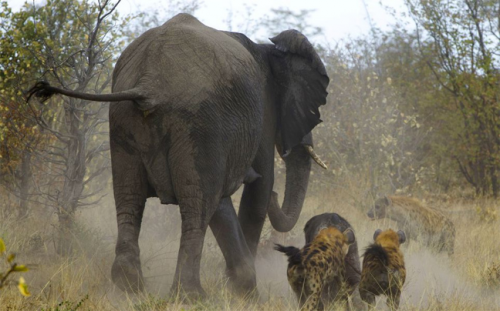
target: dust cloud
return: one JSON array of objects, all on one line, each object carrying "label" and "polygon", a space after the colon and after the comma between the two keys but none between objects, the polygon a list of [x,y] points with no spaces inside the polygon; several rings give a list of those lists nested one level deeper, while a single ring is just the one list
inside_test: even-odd
[{"label": "dust cloud", "polygon": [[[473,282],[467,274],[466,260],[459,260],[460,256],[471,256],[457,243],[456,253],[451,257],[445,254],[438,254],[430,251],[415,241],[411,241],[408,245],[404,244],[401,249],[405,255],[407,278],[402,294],[401,310],[434,310],[456,308],[467,310],[477,310],[500,309],[500,297]],[[258,287],[262,302],[279,301],[281,306],[286,306],[293,309],[297,307],[296,301],[288,283],[286,275],[287,257],[273,250],[274,243],[293,245],[300,248],[304,245],[303,226],[310,217],[325,212],[337,212],[348,220],[355,229],[360,255],[371,240],[374,231],[378,228],[395,228],[395,223],[385,220],[371,221],[366,218],[362,209],[353,206],[340,199],[333,199],[327,203],[324,196],[314,196],[307,199],[298,224],[290,233],[283,234],[275,232],[267,221],[264,228],[256,263]],[[161,205],[157,199],[149,199],[146,207],[140,239],[141,259],[148,293],[157,297],[167,297],[175,271],[180,236],[180,218],[178,207]],[[208,229],[203,254],[201,272],[202,285],[206,288],[216,286],[228,291],[224,259],[210,230]],[[116,223],[113,201],[108,204],[83,210],[79,217],[85,226],[92,227],[99,231],[103,238],[102,241],[108,245],[109,257],[114,258],[113,253],[116,236]],[[377,309],[387,310],[384,296],[377,299]],[[238,198],[234,199],[236,210]]]}]

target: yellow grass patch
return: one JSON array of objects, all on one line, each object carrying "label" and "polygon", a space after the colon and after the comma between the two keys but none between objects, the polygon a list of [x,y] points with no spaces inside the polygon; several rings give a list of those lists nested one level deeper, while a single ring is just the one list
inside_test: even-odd
[{"label": "yellow grass patch", "polygon": [[[304,243],[302,229],[306,221],[314,215],[326,212],[337,212],[348,220],[355,229],[360,253],[369,244],[376,229],[395,228],[395,223],[387,219],[372,221],[365,216],[368,206],[361,206],[340,190],[308,195],[298,224],[290,233],[277,234],[266,221],[257,262],[259,298],[241,298],[232,294],[224,274],[225,264],[221,253],[211,233],[207,234],[202,262],[202,284],[209,295],[209,299],[191,304],[185,304],[180,297],[169,297],[168,294],[174,274],[180,235],[180,217],[176,206],[160,206],[157,200],[148,200],[140,240],[143,271],[146,282],[147,294],[128,295],[115,288],[110,279],[110,271],[114,256],[114,245],[116,237],[116,226],[114,206],[112,202],[84,210],[78,215],[79,227],[75,235],[78,239],[74,256],[67,258],[59,257],[54,250],[56,220],[34,215],[20,223],[12,219],[0,219],[0,235],[9,247],[9,251],[17,254],[16,260],[26,264],[31,270],[22,274],[29,287],[31,297],[23,297],[15,286],[7,287],[0,291],[0,310],[95,310],[297,310],[297,304],[286,279],[286,258],[271,249],[274,242],[302,247]],[[500,245],[497,238],[500,234],[500,222],[491,217],[487,219],[477,212],[475,202],[450,202],[441,204],[440,209],[455,222],[457,230],[455,253],[451,258],[444,254],[436,254],[415,241],[403,245],[408,276],[401,298],[401,310],[489,310],[500,309]],[[488,202],[489,215],[499,212],[499,204],[492,200]],[[385,301],[378,299],[377,310],[386,310]]]}]

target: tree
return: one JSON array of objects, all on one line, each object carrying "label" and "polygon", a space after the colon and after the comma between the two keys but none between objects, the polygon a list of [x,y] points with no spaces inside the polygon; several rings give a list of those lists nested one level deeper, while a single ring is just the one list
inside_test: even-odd
[{"label": "tree", "polygon": [[460,181],[460,176],[456,173],[457,169],[455,164],[449,155],[449,127],[447,126],[449,115],[437,102],[448,101],[449,96],[441,90],[439,84],[433,77],[433,73],[426,63],[436,56],[432,54],[420,55],[419,50],[418,34],[414,31],[408,32],[400,25],[396,25],[393,30],[383,34],[381,43],[377,47],[379,69],[391,78],[392,84],[398,92],[401,111],[406,114],[415,114],[419,116],[418,121],[422,129],[428,132],[423,141],[418,142],[424,145],[419,146],[420,152],[414,155],[418,158],[421,166],[419,180],[428,190],[437,191],[448,191],[451,186]]},{"label": "tree", "polygon": [[325,122],[318,126],[315,144],[324,151],[336,179],[343,180],[337,184],[346,184],[346,177],[366,181],[365,196],[380,193],[392,193],[397,190],[405,190],[418,183],[422,170],[422,165],[426,155],[423,149],[424,143],[430,132],[421,126],[419,115],[414,111],[408,109],[399,88],[394,85],[393,79],[385,68],[388,64],[381,61],[380,49],[385,43],[368,38],[364,39],[360,38],[332,48],[324,59],[331,79],[328,102],[322,109],[322,118]]},{"label": "tree", "polygon": [[[4,186],[10,185],[12,180],[19,180],[16,192],[23,202],[25,189],[30,188],[39,194],[37,202],[47,204],[55,208],[60,224],[60,240],[58,244],[59,253],[66,254],[71,250],[70,231],[73,226],[75,211],[80,207],[97,203],[103,195],[102,191],[109,180],[109,156],[107,104],[95,103],[64,97],[57,97],[42,105],[24,102],[23,92],[40,79],[47,80],[52,84],[79,91],[97,93],[110,92],[111,74],[114,62],[127,42],[150,27],[160,22],[158,12],[151,15],[141,11],[136,17],[143,17],[139,23],[131,23],[132,17],[120,18],[115,10],[120,1],[101,0],[96,2],[89,0],[48,0],[44,6],[33,6],[27,3],[17,12],[13,12],[6,3],[2,2],[0,42],[0,82],[2,89],[0,108],[2,112],[0,127],[0,139],[7,142],[0,150],[1,161],[0,172]],[[199,0],[193,0],[188,2],[172,1],[168,3],[167,15],[173,15],[181,11],[194,12],[199,6]]]},{"label": "tree", "polygon": [[[268,42],[267,38],[273,37],[285,30],[292,29],[298,30],[311,40],[322,34],[322,28],[309,24],[310,16],[315,10],[303,10],[296,12],[284,7],[272,8],[270,14],[266,14],[260,17],[253,16],[254,6],[244,5],[246,12],[234,12],[231,10],[228,11],[228,15],[225,21],[229,31],[234,31],[243,33],[249,37],[261,42]],[[235,20],[242,20],[242,22],[238,22],[235,26]]]},{"label": "tree", "polygon": [[[500,189],[499,175],[500,171],[500,96],[499,88],[500,80],[498,46],[500,46],[500,5],[498,1],[466,0],[440,1],[407,0],[406,3],[419,31],[420,53],[423,58],[427,58],[427,63],[441,89],[450,94],[435,104],[447,112],[448,140],[448,151],[456,162],[463,176],[476,190],[477,194],[498,196]],[[435,57],[428,57],[431,53]]]},{"label": "tree", "polygon": [[[40,154],[43,158],[42,166],[37,169],[46,173],[47,186],[38,188],[51,205],[55,207],[60,222],[61,238],[57,248],[60,253],[65,254],[70,251],[69,231],[73,225],[74,212],[79,206],[93,204],[87,200],[94,198],[96,193],[91,191],[90,182],[95,183],[99,175],[106,171],[109,161],[107,135],[106,104],[88,102],[60,97],[53,100],[46,106],[24,104],[19,95],[38,79],[42,78],[64,87],[83,91],[99,93],[110,90],[112,64],[118,54],[120,33],[115,24],[121,22],[114,11],[119,2],[113,4],[108,0],[96,3],[87,0],[77,1],[49,0],[44,6],[36,7],[26,4],[19,12],[13,13],[4,2],[1,15],[3,22],[1,56],[5,61],[3,70],[2,85],[11,93],[15,93],[19,97],[12,97],[8,100],[16,104],[22,121],[2,130],[2,137],[13,142],[12,132],[18,127],[28,127],[32,133],[45,132],[53,139]],[[18,150],[30,152],[34,142],[30,135],[23,135],[27,138],[19,143]],[[22,161],[21,167],[30,165],[25,158],[19,157]],[[2,102],[2,109],[8,108],[9,102]]]},{"label": "tree", "polygon": [[168,0],[161,3],[165,6],[163,10],[157,10],[156,7],[152,9],[140,10],[135,16],[131,18],[131,23],[127,24],[123,30],[123,38],[129,43],[131,42],[145,31],[153,27],[156,27],[161,25],[174,16],[179,13],[185,13],[193,15],[199,10],[203,3],[203,0]]},{"label": "tree", "polygon": [[[31,188],[32,180],[37,177],[32,168],[36,160],[36,150],[42,150],[49,142],[51,137],[42,131],[38,124],[30,106],[25,103],[22,89],[33,82],[35,77],[40,75],[42,66],[38,58],[32,57],[32,49],[22,48],[35,38],[42,25],[36,25],[29,19],[28,12],[24,11],[13,13],[6,3],[2,1],[0,15],[0,119],[0,160],[0,169],[1,185],[20,199],[18,216],[22,218],[28,214],[28,202],[34,199],[34,194]],[[37,42],[33,42],[33,48],[38,48]]]}]

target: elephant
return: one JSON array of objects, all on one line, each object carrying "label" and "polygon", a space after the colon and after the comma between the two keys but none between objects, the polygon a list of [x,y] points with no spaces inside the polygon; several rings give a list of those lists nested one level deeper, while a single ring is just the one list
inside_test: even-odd
[{"label": "elephant", "polygon": [[[319,107],[325,104],[329,79],[322,61],[307,38],[297,30],[287,30],[270,39],[273,44],[256,44],[243,34],[216,30],[205,25],[191,15],[180,13],[160,26],[147,31],[127,46],[118,59],[113,72],[111,94],[92,94],[55,87],[44,81],[37,82],[28,92],[28,101],[33,95],[43,101],[56,93],[91,101],[111,101],[109,108],[111,164],[118,231],[114,262],[111,271],[112,280],[123,290],[139,291],[144,288],[138,241],[146,199],[157,196],[163,204],[178,204],[181,216],[182,230],[176,270],[171,291],[177,291],[194,298],[206,295],[200,283],[200,262],[205,234],[208,227],[212,230],[226,262],[226,271],[230,281],[242,294],[256,290],[255,259],[259,239],[268,212],[273,225],[283,231],[291,230],[299,217],[306,194],[312,159],[324,165],[314,152],[311,130],[321,122]],[[272,191],[274,180],[274,146],[286,164],[286,188],[282,208],[277,202],[277,194]],[[238,215],[232,204],[231,195],[243,185]]]},{"label": "elephant", "polygon": [[[360,298],[358,287],[361,277],[361,268],[357,243],[357,238],[355,242],[349,246],[348,252],[345,258],[345,263],[346,273],[345,278],[347,285],[348,294],[352,296],[352,301],[354,305],[355,309],[363,308],[363,304]],[[313,217],[305,224],[304,231],[306,244],[311,242],[318,233],[323,229],[329,227],[334,227],[342,232],[348,229],[354,230],[347,220],[336,213],[324,213]],[[332,282],[333,286],[326,286],[323,291],[323,300],[333,302],[338,295],[339,290],[342,290],[335,285],[339,282]]]}]

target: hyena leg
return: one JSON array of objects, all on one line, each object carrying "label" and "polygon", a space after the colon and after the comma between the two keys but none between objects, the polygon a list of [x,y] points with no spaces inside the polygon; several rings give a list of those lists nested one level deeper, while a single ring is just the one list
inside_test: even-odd
[{"label": "hyena leg", "polygon": [[399,308],[401,292],[399,290],[395,290],[395,291],[388,295],[387,300],[387,304],[391,310],[396,310]]},{"label": "hyena leg", "polygon": [[322,274],[321,271],[313,270],[309,272],[309,277],[306,277],[306,281],[304,283],[304,291],[306,295],[306,299],[305,303],[301,308],[301,310],[323,310],[323,305],[321,302],[321,297],[323,288],[323,284],[319,278]]},{"label": "hyena leg", "polygon": [[343,295],[342,299],[339,301],[344,304],[344,310],[349,311],[353,310],[353,307],[351,302],[349,298],[349,295],[346,291]]},{"label": "hyena leg", "polygon": [[361,298],[365,303],[369,305],[370,309],[374,308],[375,306],[375,300],[376,302],[375,296],[374,294],[368,291],[360,289],[360,294]]},{"label": "hyena leg", "polygon": [[301,310],[307,311],[312,310],[323,310],[323,305],[321,302],[321,288],[316,287],[314,291],[307,298],[304,305],[302,306]]}]

